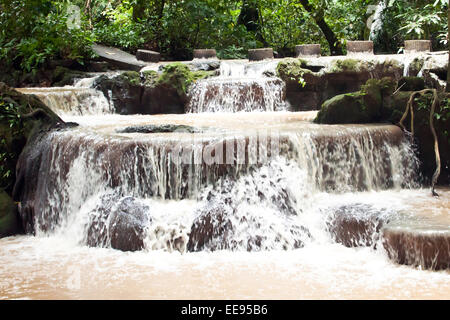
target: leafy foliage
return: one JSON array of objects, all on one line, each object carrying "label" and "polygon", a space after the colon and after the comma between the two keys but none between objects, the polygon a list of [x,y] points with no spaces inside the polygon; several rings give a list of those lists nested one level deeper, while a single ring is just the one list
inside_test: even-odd
[{"label": "leafy foliage", "polygon": [[427,0],[381,0],[385,7],[381,15],[382,21],[382,28],[374,37],[375,44],[381,51],[390,52],[396,52],[396,49],[403,48],[403,40],[432,40],[434,49],[437,50],[445,50],[447,42],[447,18],[448,0],[435,0],[431,1]]},{"label": "leafy foliage", "polygon": [[2,0],[0,14],[0,59],[9,66],[13,65],[25,70],[30,71],[37,68],[50,59],[67,59],[78,60],[81,64],[84,58],[90,55],[90,45],[94,40],[90,32],[83,27],[85,20],[80,20],[80,25],[71,28],[69,19],[72,18],[68,2],[46,0],[42,1],[30,0],[25,1],[15,0],[6,1]]},{"label": "leafy foliage", "polygon": [[[5,101],[0,98],[0,134],[1,132],[0,141],[0,189],[6,189],[11,187],[12,182],[14,179],[14,172],[11,163],[15,163],[16,154],[9,148],[7,139],[19,135],[23,129],[22,122],[17,106],[11,102]],[[8,130],[8,136],[6,133]]]},{"label": "leafy foliage", "polygon": [[[135,52],[139,48],[160,51],[165,59],[179,60],[192,58],[192,50],[196,48],[215,48],[220,58],[245,58],[249,48],[270,46],[282,56],[293,55],[295,45],[307,43],[320,43],[324,54],[330,54],[329,46],[323,30],[318,24],[319,20],[325,22],[342,45],[348,40],[367,40],[371,34],[376,46],[376,51],[396,53],[406,39],[431,39],[436,50],[444,48],[447,34],[446,12],[448,5],[446,0],[299,0],[107,0],[0,0],[0,61],[4,64],[29,71],[37,68],[52,59],[72,59],[82,62],[91,55],[90,46],[93,41]],[[70,27],[73,5],[79,8],[80,20],[76,27]],[[376,13],[380,29],[375,31],[370,29]],[[248,10],[253,21],[243,21],[242,10]]]}]

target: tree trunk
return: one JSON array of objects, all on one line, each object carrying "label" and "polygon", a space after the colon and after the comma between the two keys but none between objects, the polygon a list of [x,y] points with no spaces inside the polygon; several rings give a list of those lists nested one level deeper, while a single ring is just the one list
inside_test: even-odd
[{"label": "tree trunk", "polygon": [[262,42],[264,46],[268,46],[268,44],[264,37],[262,33],[262,28],[260,18],[260,11],[257,3],[253,0],[243,0],[241,11],[237,20],[237,24],[244,25],[248,31],[255,32],[256,39],[261,42]]},{"label": "tree trunk", "polygon": [[133,7],[133,21],[138,22],[136,21],[141,20],[143,19],[145,15],[146,1],[144,0],[137,0]]},{"label": "tree trunk", "polygon": [[318,16],[313,7],[308,0],[300,0],[300,2],[306,11],[310,13],[314,19],[316,23],[323,33],[329,45],[331,55],[343,55],[343,50],[341,45],[338,39],[335,34],[326,22],[322,14],[319,15]]},{"label": "tree trunk", "polygon": [[162,45],[161,47],[163,28],[162,21],[164,14],[165,3],[166,1],[165,0],[161,0],[159,4],[157,15],[158,19],[156,29],[156,41],[158,48],[156,49],[161,50]]},{"label": "tree trunk", "polygon": [[92,0],[86,0],[85,6],[85,10],[84,10],[86,15],[88,15],[89,26],[91,30],[93,28],[92,21],[92,13],[91,8]]}]

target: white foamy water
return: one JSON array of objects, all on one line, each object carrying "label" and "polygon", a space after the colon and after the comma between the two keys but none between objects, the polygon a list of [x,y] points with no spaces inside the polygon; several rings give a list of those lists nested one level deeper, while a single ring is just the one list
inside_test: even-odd
[{"label": "white foamy water", "polygon": [[[243,252],[218,251],[181,254],[177,252],[147,250],[142,252],[126,253],[110,249],[90,248],[70,242],[62,234],[47,237],[20,236],[0,239],[0,298],[5,299],[308,299],[450,299],[450,275],[448,271],[432,272],[393,264],[382,250],[375,251],[371,248],[348,248],[332,243],[325,238],[300,249],[287,251]],[[448,219],[449,192],[440,190],[441,199],[429,198],[429,190],[403,190],[382,192],[352,193],[336,196],[321,193],[314,198],[319,207],[351,201],[362,202],[391,208],[409,210],[422,207],[430,215]],[[435,208],[431,212],[425,208]]]},{"label": "white foamy water", "polygon": [[[96,75],[89,78],[79,79],[76,80],[73,86],[56,87],[46,88],[21,88],[15,89],[25,94],[35,95],[56,114],[61,117],[99,115],[114,114],[114,106],[109,97],[106,97],[101,91],[94,89],[94,84],[100,75]],[[111,73],[101,73],[111,77],[118,74],[113,72]]]},{"label": "white foamy water", "polygon": [[[33,177],[35,183],[26,185],[18,208],[28,231],[36,236],[20,236],[0,239],[0,299],[313,299],[450,299],[450,275],[448,271],[433,272],[397,265],[390,260],[379,238],[371,237],[377,242],[365,248],[348,248],[336,243],[328,223],[340,208],[347,206],[389,213],[394,221],[413,221],[411,229],[420,227],[432,231],[450,232],[450,190],[440,190],[441,198],[431,198],[429,190],[418,189],[417,160],[409,142],[397,127],[389,125],[317,125],[312,123],[315,112],[226,112],[247,111],[277,111],[284,88],[276,84],[277,79],[260,76],[275,69],[275,62],[264,62],[247,69],[246,64],[222,64],[221,77],[197,83],[191,103],[193,113],[184,115],[135,116],[101,115],[68,112],[75,103],[65,109],[63,97],[55,98],[54,108],[61,111],[62,119],[79,123],[79,127],[53,132],[40,140],[32,154],[24,157],[28,161],[39,159],[40,166]],[[142,249],[136,252],[122,252],[111,248],[117,244],[117,226],[124,214],[132,219],[125,221],[136,227],[127,235],[142,237]],[[166,133],[123,132],[130,127],[160,126],[168,124],[192,126],[196,133],[180,130]],[[90,79],[79,82],[82,92],[94,83]],[[271,84],[277,87],[265,89],[261,87]]]},{"label": "white foamy water", "polygon": [[269,112],[286,110],[289,107],[285,101],[285,84],[281,79],[275,78],[276,68],[278,61],[273,61],[255,62],[251,63],[240,61],[222,61],[220,68],[220,76],[213,78],[197,81],[190,89],[189,94],[190,100],[186,111],[192,113],[215,112],[260,112],[264,111]]},{"label": "white foamy water", "polygon": [[[178,116],[178,124],[190,124],[205,130],[197,134],[182,132],[154,134],[131,133],[125,134],[116,132],[126,126],[146,123],[151,117],[122,116],[109,124],[99,123],[50,134],[37,147],[46,164],[38,173],[37,188],[32,187],[28,197],[21,199],[20,212],[25,216],[30,204],[35,208],[35,219],[28,221],[28,228],[40,235],[51,235],[55,232],[73,236],[72,242],[86,243],[92,217],[107,225],[109,217],[102,208],[108,207],[101,198],[110,193],[116,202],[125,197],[132,197],[139,201],[164,199],[173,200],[190,199],[198,203],[188,211],[178,216],[178,229],[174,228],[168,213],[157,219],[159,210],[174,212],[176,209],[156,209],[154,219],[160,221],[156,225],[151,222],[149,237],[159,238],[160,244],[148,244],[152,247],[174,249],[167,245],[167,239],[181,237],[179,250],[183,252],[193,220],[200,214],[196,209],[230,200],[227,218],[235,228],[228,239],[217,239],[227,248],[246,250],[250,247],[258,250],[293,249],[311,240],[311,228],[303,219],[315,203],[313,195],[322,192],[340,193],[367,190],[375,191],[390,188],[398,189],[416,186],[415,161],[404,162],[403,159],[414,159],[413,151],[398,129],[392,126],[320,126],[304,121],[302,112],[295,116],[285,113],[274,113],[266,116],[256,117],[244,127],[239,124],[243,119],[239,114],[222,116],[221,125],[212,127],[206,116]],[[270,131],[265,125],[270,118],[271,124]],[[153,205],[149,204],[151,217]],[[219,249],[222,245],[212,245]]]},{"label": "white foamy water", "polygon": [[82,115],[97,115],[113,113],[113,109],[105,96],[99,91],[92,88],[82,87],[69,87],[53,88],[26,88],[16,89],[20,92],[28,94],[32,94],[36,96],[53,111],[60,117]]}]

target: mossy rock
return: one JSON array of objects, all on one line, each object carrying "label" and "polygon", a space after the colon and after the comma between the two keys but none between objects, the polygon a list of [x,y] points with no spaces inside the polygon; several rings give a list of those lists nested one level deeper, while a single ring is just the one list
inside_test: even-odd
[{"label": "mossy rock", "polygon": [[324,102],[315,120],[316,123],[327,124],[335,124],[358,123],[367,123],[371,121],[371,118],[364,103],[364,96],[367,94],[360,92],[353,92],[355,93],[342,94],[334,97]]},{"label": "mossy rock", "polygon": [[277,76],[281,78],[282,80],[287,81],[298,81],[299,77],[302,77],[306,73],[312,73],[311,70],[306,69],[307,65],[306,61],[302,59],[289,58],[282,61],[278,63],[276,70]]},{"label": "mossy rock", "polygon": [[116,77],[116,80],[120,82],[126,83],[137,86],[141,84],[141,78],[139,73],[135,71],[127,71],[122,73]]},{"label": "mossy rock", "polygon": [[286,83],[288,91],[298,89],[304,88],[306,86],[310,88],[316,85],[318,81],[316,80],[320,79],[320,75],[315,74],[314,72],[308,69],[307,70],[308,66],[306,61],[302,59],[288,58],[290,59],[285,59],[278,64],[276,70],[276,75],[280,78]]},{"label": "mossy rock", "polygon": [[398,88],[402,91],[419,91],[425,89],[425,82],[424,78],[418,77],[402,77],[398,82]]},{"label": "mossy rock", "polygon": [[369,79],[365,85],[361,86],[361,90],[353,93],[339,95],[324,102],[315,120],[316,123],[331,124],[358,123],[364,123],[377,122],[382,120],[383,110],[383,106],[386,100],[395,91],[395,83],[393,79],[389,78],[384,78],[380,80],[376,79]]},{"label": "mossy rock", "polygon": [[186,64],[176,62],[163,66],[163,72],[160,76],[155,82],[155,86],[162,86],[174,88],[180,96],[184,97],[187,95],[188,89],[195,81],[208,77],[216,73],[213,71],[196,71],[192,72]]},{"label": "mossy rock", "polygon": [[1,168],[0,166],[0,188],[5,189],[10,195],[15,182],[15,177],[16,163],[25,145],[34,139],[34,137],[41,133],[47,132],[53,128],[65,126],[64,122],[34,95],[25,95],[5,85],[4,83],[0,83],[0,133],[2,138],[0,141]]},{"label": "mossy rock", "polygon": [[369,62],[355,59],[347,58],[349,59],[340,59],[333,61],[332,65],[330,67],[329,72],[333,73],[350,72],[361,72],[366,71],[370,68]]},{"label": "mossy rock", "polygon": [[14,235],[20,232],[20,229],[18,221],[17,209],[17,205],[13,201],[6,191],[0,189],[0,238],[9,236]]}]

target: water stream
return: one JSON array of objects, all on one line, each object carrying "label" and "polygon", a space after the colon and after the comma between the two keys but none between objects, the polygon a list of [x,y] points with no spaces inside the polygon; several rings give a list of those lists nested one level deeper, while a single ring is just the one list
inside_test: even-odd
[{"label": "water stream", "polygon": [[[390,260],[378,232],[372,232],[369,246],[349,248],[337,242],[331,224],[346,207],[357,216],[372,213],[395,222],[414,221],[411,230],[419,226],[431,232],[450,232],[450,189],[440,189],[441,199],[430,198],[428,190],[421,189],[413,147],[397,127],[390,125],[350,125],[328,126],[312,124],[315,112],[285,112],[282,82],[270,76],[276,66],[273,62],[254,64],[222,62],[220,77],[198,82],[191,91],[190,113],[182,115],[117,115],[109,106],[108,99],[89,87],[90,80],[83,81],[82,86],[58,89],[30,89],[29,93],[35,93],[66,121],[80,123],[79,127],[52,133],[42,139],[34,150],[33,159],[41,159],[35,185],[28,186],[20,204],[21,216],[33,218],[25,221],[29,235],[0,239],[0,298],[19,299],[51,298],[162,299],[360,299],[450,298],[450,275],[448,271],[424,271],[420,267],[402,266]],[[167,124],[186,126],[173,132],[148,133],[123,129],[156,127]],[[129,245],[134,249],[137,241],[140,247],[133,253],[113,249]],[[130,217],[125,224],[132,235],[122,233],[124,213]]]}]

